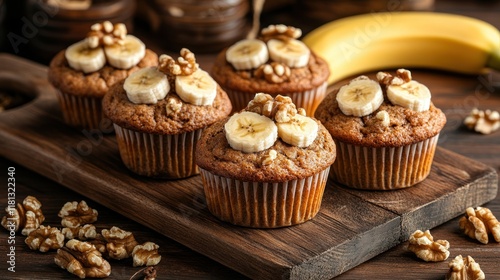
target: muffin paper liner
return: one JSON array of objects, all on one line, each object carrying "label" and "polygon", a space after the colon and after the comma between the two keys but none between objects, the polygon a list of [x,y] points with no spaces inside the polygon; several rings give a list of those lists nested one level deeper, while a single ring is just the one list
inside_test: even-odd
[{"label": "muffin paper liner", "polygon": [[[290,97],[297,108],[305,108],[307,116],[314,116],[314,112],[320,103],[326,95],[327,91],[327,82],[325,82],[318,87],[311,90],[301,92],[297,92],[282,94]],[[233,112],[238,112],[246,107],[248,104],[254,97],[257,92],[252,92],[252,93],[233,90],[224,88],[230,99],[232,103],[233,107]],[[276,98],[277,94],[261,91],[270,95]]]},{"label": "muffin paper liner", "polygon": [[411,145],[399,147],[387,147],[375,148],[358,146],[349,144],[335,140],[337,147],[337,158],[332,167],[330,174],[333,180],[347,186],[352,188],[372,190],[391,190],[409,187],[414,185],[424,180],[429,175],[438,140],[439,134],[431,138]]},{"label": "muffin paper liner", "polygon": [[65,123],[72,126],[89,129],[98,129],[103,116],[102,107],[102,98],[92,97],[83,97],[65,93],[57,90],[59,103],[63,117]]},{"label": "muffin paper liner", "polygon": [[172,135],[160,135],[138,132],[120,127],[119,125],[114,124],[118,146],[121,158],[126,167],[135,173],[143,176],[176,179],[185,178],[199,173],[199,169],[195,163],[195,149],[196,143],[201,135],[202,129],[196,130],[192,132]]},{"label": "muffin paper liner", "polygon": [[311,219],[318,213],[327,181],[330,167],[307,178],[276,183],[249,182],[218,176],[200,167],[208,209],[215,216],[221,220],[237,225],[256,228],[273,228],[289,226],[299,224]]}]

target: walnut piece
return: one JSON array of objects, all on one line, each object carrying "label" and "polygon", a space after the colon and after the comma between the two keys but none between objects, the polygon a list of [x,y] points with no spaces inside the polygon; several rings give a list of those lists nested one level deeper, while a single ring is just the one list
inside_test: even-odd
[{"label": "walnut piece", "polygon": [[246,111],[254,112],[270,118],[279,123],[284,123],[289,122],[294,115],[298,113],[305,116],[305,110],[301,109],[297,110],[296,106],[292,101],[290,97],[286,96],[278,95],[273,99],[271,95],[263,93],[257,93],[254,97],[254,99],[249,102],[246,108]]},{"label": "walnut piece", "polygon": [[159,246],[152,242],[147,242],[143,244],[135,246],[132,252],[133,262],[133,267],[142,266],[153,266],[158,264],[161,260],[161,256],[158,252]]},{"label": "walnut piece", "polygon": [[465,234],[471,238],[475,239],[484,244],[488,244],[489,240],[490,233],[494,238],[496,242],[500,242],[500,223],[497,219],[493,214],[490,209],[483,207],[478,207],[475,209],[470,207],[466,209],[466,215],[459,220],[459,227],[463,230]]},{"label": "walnut piece", "polygon": [[273,149],[269,149],[267,153],[263,156],[262,163],[263,166],[266,166],[271,164],[277,156],[277,151]]},{"label": "walnut piece", "polygon": [[89,224],[97,221],[98,214],[97,210],[91,209],[83,199],[79,203],[75,201],[66,203],[59,212],[58,216],[62,218],[61,224],[65,227],[74,228],[84,224]]},{"label": "walnut piece", "polygon": [[27,236],[31,232],[36,229],[42,224],[45,219],[41,209],[42,205],[34,196],[28,196],[23,200],[22,204],[17,203],[16,207],[9,206],[5,208],[7,215],[2,218],[1,225],[6,229],[16,231],[21,230],[22,235]]},{"label": "walnut piece", "polygon": [[95,239],[97,235],[96,228],[94,225],[90,224],[86,224],[86,225],[73,228],[66,227],[61,230],[62,234],[64,235],[66,239],[76,239],[80,240]]},{"label": "walnut piece", "polygon": [[390,117],[387,111],[383,110],[380,110],[375,116],[376,119],[379,120],[384,127],[388,127],[390,123]]},{"label": "walnut piece", "polygon": [[183,102],[177,98],[173,97],[169,97],[166,106],[166,115],[168,116],[172,116],[179,112],[181,110],[183,103]]},{"label": "walnut piece", "polygon": [[263,78],[267,81],[271,83],[282,83],[289,80],[291,72],[290,68],[286,65],[282,63],[276,62],[272,62],[269,64],[264,64],[258,67],[255,71],[254,75],[258,78]]},{"label": "walnut piece", "polygon": [[135,273],[131,276],[130,280],[155,280],[157,276],[157,272],[154,266],[148,266],[146,267],[141,269]]},{"label": "walnut piece", "polygon": [[302,32],[301,29],[290,26],[287,26],[283,24],[278,24],[276,25],[270,25],[267,27],[262,29],[261,32],[261,39],[265,42],[269,41],[271,39],[285,40],[296,39],[302,36]]},{"label": "walnut piece", "polygon": [[160,55],[159,60],[158,70],[164,73],[168,76],[172,76],[183,75],[185,76],[190,75],[196,71],[199,67],[198,63],[196,63],[196,59],[194,54],[190,50],[186,48],[182,48],[180,52],[180,57],[176,60],[170,56],[165,54]]},{"label": "walnut piece", "polygon": [[409,70],[403,69],[398,69],[396,72],[396,76],[391,75],[390,73],[384,72],[379,72],[375,75],[380,84],[383,84],[387,86],[392,85],[401,85],[410,82],[412,79],[411,73]]},{"label": "walnut piece", "polygon": [[38,250],[41,252],[46,252],[50,250],[55,250],[60,248],[64,246],[64,235],[60,232],[58,228],[48,226],[46,227],[42,225],[38,229],[31,231],[25,241],[25,242],[31,250]]},{"label": "walnut piece", "polygon": [[88,44],[90,48],[96,48],[102,46],[117,44],[123,44],[124,39],[127,34],[127,29],[125,24],[121,23],[113,24],[109,21],[105,21],[102,23],[96,23],[91,26],[91,31],[87,35],[86,39]]},{"label": "walnut piece", "polygon": [[448,264],[449,270],[445,277],[446,280],[485,280],[485,274],[481,269],[479,264],[475,262],[475,260],[469,255],[465,260],[460,254]]},{"label": "walnut piece", "polygon": [[111,265],[103,258],[101,254],[92,244],[74,239],[67,242],[65,247],[58,249],[57,254],[54,259],[55,264],[82,279],[87,277],[94,278],[105,278],[111,274]]},{"label": "walnut piece", "polygon": [[489,134],[499,129],[500,127],[500,114],[498,111],[486,110],[485,111],[474,108],[464,120],[464,124],[470,129],[483,134]]},{"label": "walnut piece", "polygon": [[107,253],[109,257],[118,260],[130,257],[134,248],[138,243],[135,239],[134,235],[130,232],[121,229],[115,226],[113,226],[110,230],[104,229],[101,232],[102,235],[107,242],[106,247]]},{"label": "walnut piece", "polygon": [[408,250],[414,252],[418,258],[428,262],[433,262],[442,261],[446,260],[449,256],[449,242],[445,240],[440,240],[434,241],[434,240],[428,229],[424,232],[417,230],[410,236],[409,241]]}]

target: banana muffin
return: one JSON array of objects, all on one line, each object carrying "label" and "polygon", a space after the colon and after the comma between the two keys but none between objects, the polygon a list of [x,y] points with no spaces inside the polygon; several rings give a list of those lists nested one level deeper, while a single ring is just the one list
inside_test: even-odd
[{"label": "banana muffin", "polygon": [[133,35],[128,35],[125,25],[120,23],[116,24],[106,21],[106,22],[94,24],[85,39],[76,43],[61,51],[51,60],[48,71],[48,79],[57,90],[60,107],[64,121],[69,125],[76,127],[88,129],[99,129],[103,131],[112,131],[109,120],[103,119],[101,102],[103,97],[113,85],[129,76],[133,72],[145,67],[156,66],[158,62],[157,54],[146,48],[143,42]]},{"label": "banana muffin", "polygon": [[313,116],[314,111],[326,94],[327,82],[330,73],[327,63],[310,50],[304,43],[297,39],[302,35],[301,29],[283,25],[271,25],[262,30],[259,39],[247,39],[241,40],[220,52],[213,64],[211,73],[214,78],[228,94],[232,102],[234,112],[244,109],[256,92],[264,92],[273,96],[282,95],[289,96],[297,107],[304,108],[308,116]]},{"label": "banana muffin", "polygon": [[126,167],[135,173],[146,176],[173,179],[185,178],[200,173],[194,161],[195,153],[195,146],[204,128],[228,116],[231,111],[231,104],[227,95],[209,75],[206,71],[199,68],[193,53],[186,49],[181,49],[181,56],[176,60],[166,55],[159,56],[159,67],[150,67],[141,69],[133,73],[129,77],[113,86],[103,100],[104,115],[113,121],[120,155]]},{"label": "banana muffin", "polygon": [[331,134],[338,148],[338,158],[332,167],[331,174],[334,180],[349,187],[361,189],[376,190],[393,190],[413,186],[426,178],[430,171],[439,135],[446,122],[445,114],[432,104],[430,90],[424,85],[416,81],[412,80],[410,71],[403,69],[398,69],[395,76],[385,72],[378,72],[376,82],[363,75],[354,79],[347,84],[333,91],[327,95],[316,111],[315,116],[321,121]]},{"label": "banana muffin", "polygon": [[297,109],[289,97],[279,95],[275,98],[268,94],[258,93],[245,109],[208,127],[203,133],[197,144],[196,162],[200,168],[208,209],[215,216],[221,220],[237,225],[258,228],[274,228],[294,225],[302,223],[313,218],[319,211],[331,164],[335,161],[336,153],[335,144],[327,130],[314,118],[306,116],[304,108]]}]

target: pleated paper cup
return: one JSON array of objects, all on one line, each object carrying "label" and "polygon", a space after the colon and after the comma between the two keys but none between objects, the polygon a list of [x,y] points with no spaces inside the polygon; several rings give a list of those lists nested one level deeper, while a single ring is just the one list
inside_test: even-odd
[{"label": "pleated paper cup", "polygon": [[195,161],[195,149],[196,143],[201,135],[202,129],[180,134],[170,135],[163,135],[143,133],[123,128],[118,125],[114,124],[119,151],[123,162],[127,168],[137,174],[150,177],[173,179],[179,179],[189,177],[200,173]]},{"label": "pleated paper cup", "polygon": [[431,138],[407,146],[395,147],[383,147],[375,148],[359,146],[354,145],[335,140],[337,147],[337,159],[332,166],[330,174],[333,180],[351,188],[371,190],[393,190],[410,187],[422,181],[429,175],[435,152],[437,145],[439,134]]},{"label": "pleated paper cup", "polygon": [[[325,82],[318,87],[307,91],[286,93],[282,94],[290,97],[297,108],[304,108],[308,116],[314,116],[314,112],[319,104],[323,100],[326,95],[327,91],[327,82]],[[245,92],[224,88],[224,89],[229,97],[233,106],[233,112],[238,112],[246,107],[251,100],[255,97],[255,95],[259,91],[253,92]],[[264,93],[270,94],[274,99],[278,94],[270,92],[261,91]]]},{"label": "pleated paper cup", "polygon": [[213,215],[223,221],[242,226],[256,228],[275,228],[296,225],[312,219],[319,211],[330,168],[328,167],[322,171],[306,178],[277,183],[247,182],[235,179],[218,176],[204,169],[200,169],[208,208]]},{"label": "pleated paper cup", "polygon": [[57,94],[61,111],[62,113],[64,122],[70,126],[88,129],[98,129],[103,118],[102,104],[102,98],[98,97],[92,97],[78,96],[65,93],[57,89],[58,94]]}]

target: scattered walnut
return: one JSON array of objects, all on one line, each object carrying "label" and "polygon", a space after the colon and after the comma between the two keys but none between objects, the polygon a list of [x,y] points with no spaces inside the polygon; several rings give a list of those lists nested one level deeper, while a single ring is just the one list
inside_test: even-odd
[{"label": "scattered walnut", "polygon": [[164,73],[169,76],[186,75],[190,75],[196,71],[199,67],[198,63],[196,63],[196,59],[194,54],[190,50],[186,48],[182,48],[180,52],[181,57],[178,57],[177,61],[170,56],[165,54],[163,54],[159,57],[159,61],[158,70]]},{"label": "scattered walnut", "polygon": [[46,252],[52,249],[55,250],[60,248],[64,246],[64,235],[60,232],[58,228],[48,226],[46,227],[42,225],[38,229],[31,231],[25,241],[25,242],[31,250],[38,250],[41,252]]},{"label": "scattered walnut", "polygon": [[500,127],[500,115],[498,111],[485,110],[485,111],[474,108],[464,120],[464,124],[470,129],[483,134],[489,134],[499,129]]},{"label": "scattered walnut", "polygon": [[147,242],[143,244],[135,246],[132,252],[133,262],[133,267],[140,266],[153,266],[158,264],[161,260],[161,256],[158,252],[159,246],[152,242]]},{"label": "scattered walnut", "polygon": [[3,217],[1,223],[3,227],[9,230],[14,230],[16,233],[19,229],[23,235],[27,236],[32,231],[38,228],[42,224],[45,219],[41,209],[42,205],[34,196],[28,196],[23,200],[22,204],[17,203],[16,207],[10,206],[6,207],[5,212],[6,210],[7,215]]},{"label": "scattered walnut", "polygon": [[261,39],[265,42],[266,42],[271,39],[288,40],[292,39],[296,39],[302,36],[302,32],[301,29],[290,26],[288,26],[281,24],[277,24],[279,25],[270,25],[267,27],[262,29],[261,32]]},{"label": "scattered walnut", "polygon": [[107,242],[106,247],[108,256],[114,259],[118,259],[118,260],[130,257],[134,248],[138,243],[131,232],[125,231],[115,226],[114,226],[109,230],[105,229],[101,231],[102,235]]},{"label": "scattered walnut", "polygon": [[271,83],[282,83],[289,80],[291,72],[290,68],[286,65],[282,63],[276,62],[272,62],[269,64],[264,64],[258,67],[255,71],[255,77],[259,78],[263,78],[267,81]]},{"label": "scattered walnut", "polygon": [[387,85],[401,85],[405,83],[410,82],[412,79],[411,73],[409,70],[403,69],[398,69],[396,72],[396,76],[394,76],[386,72],[378,72],[376,75],[377,80],[382,84]]},{"label": "scattered walnut", "polygon": [[383,110],[380,110],[375,116],[375,118],[379,120],[384,127],[388,127],[390,123],[390,117],[387,111]]},{"label": "scattered walnut", "polygon": [[414,252],[418,258],[428,262],[430,261],[434,262],[446,260],[449,256],[449,242],[445,240],[440,240],[434,241],[429,229],[424,232],[417,230],[410,236],[409,241],[408,250]]},{"label": "scattered walnut", "polygon": [[88,44],[91,48],[96,48],[100,46],[107,45],[119,44],[123,44],[123,40],[127,34],[127,29],[125,24],[121,23],[113,24],[109,21],[105,21],[102,23],[97,23],[91,26],[91,31],[87,35],[86,39]]},{"label": "scattered walnut", "polygon": [[65,227],[74,228],[79,226],[83,224],[88,224],[97,221],[98,214],[97,210],[91,209],[83,199],[79,203],[75,201],[66,203],[59,212],[58,216],[62,218],[61,224]]},{"label": "scattered walnut", "polygon": [[155,280],[157,276],[157,272],[154,266],[148,266],[146,267],[141,269],[135,273],[131,276],[130,280]]},{"label": "scattered walnut", "polygon": [[166,107],[166,115],[168,116],[172,116],[179,112],[181,109],[183,104],[182,101],[177,98],[173,97],[170,97],[167,102]]},{"label": "scattered walnut", "polygon": [[496,242],[500,242],[500,223],[488,208],[482,207],[477,207],[474,211],[474,208],[470,207],[466,209],[466,215],[459,220],[459,227],[463,230],[465,234],[471,238],[476,239],[483,244],[487,244],[489,241],[489,234],[492,234]]},{"label": "scattered walnut", "polygon": [[475,262],[475,260],[469,255],[465,260],[460,254],[448,264],[449,270],[445,277],[446,280],[481,280],[485,279],[485,274],[481,269],[479,264]]},{"label": "scattered walnut", "polygon": [[269,149],[267,153],[263,155],[262,165],[265,166],[269,165],[276,159],[277,155],[277,151],[273,149]]},{"label": "scattered walnut", "polygon": [[76,239],[80,240],[95,239],[97,235],[96,228],[93,224],[87,224],[83,226],[79,226],[75,228],[71,228],[67,227],[62,229],[61,231],[63,235],[64,235],[66,239]]},{"label": "scattered walnut", "polygon": [[111,265],[103,258],[101,254],[92,244],[74,239],[66,242],[66,246],[58,250],[54,260],[57,265],[82,279],[87,277],[96,278],[103,278],[109,276],[111,272]]}]

